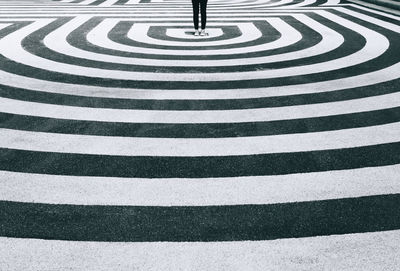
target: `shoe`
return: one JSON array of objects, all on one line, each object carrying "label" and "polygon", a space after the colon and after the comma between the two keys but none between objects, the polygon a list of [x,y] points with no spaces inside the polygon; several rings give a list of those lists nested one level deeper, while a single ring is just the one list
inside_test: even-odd
[{"label": "shoe", "polygon": [[196,30],[195,29],[194,36],[199,36],[199,32],[200,31]]},{"label": "shoe", "polygon": [[200,33],[200,36],[204,36],[208,35],[208,32],[207,34],[203,28]]}]

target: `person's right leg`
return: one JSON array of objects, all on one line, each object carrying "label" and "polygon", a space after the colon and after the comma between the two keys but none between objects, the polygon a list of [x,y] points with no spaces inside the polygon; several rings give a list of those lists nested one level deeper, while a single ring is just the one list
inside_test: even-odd
[{"label": "person's right leg", "polygon": [[192,0],[193,11],[193,15],[194,29],[197,30],[198,30],[199,20],[199,0]]}]

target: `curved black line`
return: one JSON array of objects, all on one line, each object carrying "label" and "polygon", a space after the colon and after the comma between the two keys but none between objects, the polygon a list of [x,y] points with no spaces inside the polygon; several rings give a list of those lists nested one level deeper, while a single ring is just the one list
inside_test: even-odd
[{"label": "curved black line", "polygon": [[[188,60],[215,59],[223,59],[240,58],[255,57],[263,55],[273,55],[288,52],[296,51],[313,46],[318,43],[322,39],[321,35],[302,23],[298,21],[291,16],[280,16],[285,18],[285,22],[292,26],[305,36],[312,38],[308,39],[302,39],[294,44],[281,48],[273,49],[265,51],[226,55],[217,55],[209,56],[205,55],[179,56],[179,59]],[[101,17],[95,17],[78,27],[69,34],[66,41],[73,46],[84,50],[104,54],[129,57],[157,59],[168,59],[175,60],[178,56],[162,55],[153,55],[138,53],[124,52],[100,47],[89,43],[86,38],[86,33],[100,23],[104,19]],[[112,38],[118,42],[122,39],[128,30],[127,25],[124,24],[118,25],[110,32]],[[280,37],[280,34],[271,27],[266,27],[265,31],[262,26],[265,24],[270,25],[265,21],[259,21],[260,26],[257,24],[261,32],[268,36],[273,36],[274,40]],[[264,37],[251,42],[247,45],[256,45],[268,42],[270,38]],[[130,41],[132,44],[141,47],[147,47],[150,45],[138,43],[134,41]],[[243,43],[232,45],[228,45],[230,48],[243,47]],[[114,35],[117,30],[122,32],[120,37],[115,37]],[[218,20],[212,20],[217,24]],[[245,21],[238,21],[239,23],[243,23]],[[120,29],[120,27],[125,27],[124,29]]]},{"label": "curved black line", "polygon": [[171,242],[265,240],[285,238],[293,238],[380,231],[400,229],[400,194],[393,194],[317,201],[261,205],[205,206],[161,207],[141,206],[104,206],[58,205],[0,201],[0,236],[23,238],[32,238],[82,241],[139,242],[172,241]]},{"label": "curved black line", "polygon": [[[280,38],[281,34],[270,25],[267,21],[259,20],[249,21],[262,33],[262,37],[255,40],[233,44],[229,44],[229,39],[225,45],[203,46],[202,49],[208,49],[212,50],[227,49],[245,47],[251,46],[258,45],[271,42]],[[109,37],[115,42],[130,46],[134,46],[142,48],[163,49],[176,49],[178,48],[182,50],[198,50],[198,48],[191,46],[174,46],[151,44],[141,42],[130,39],[127,37],[127,33],[130,29],[130,27],[134,24],[133,22],[129,24],[118,25],[113,29],[109,32]],[[159,33],[155,32],[155,26],[149,29],[149,33],[150,33],[158,39],[163,37],[159,35]],[[242,35],[237,27],[233,33],[227,33],[227,39],[229,35],[233,37]],[[70,39],[74,40],[73,35]],[[222,28],[226,28],[223,25]]]},{"label": "curved black line", "polygon": [[[305,81],[318,82],[323,78],[324,80],[337,79],[371,71],[371,69],[378,69],[383,65],[388,66],[397,63],[397,48],[393,45],[399,43],[399,36],[387,36],[391,42],[391,47],[381,56],[375,59],[366,62],[360,65],[349,67],[343,69],[322,73],[313,74],[301,76],[284,77],[280,78],[254,80],[232,81],[202,82],[197,82],[194,86],[192,82],[181,82],[177,81],[165,82],[156,82],[157,88],[166,89],[186,89],[190,88],[197,89],[213,89],[232,88],[232,84],[236,88],[240,88],[274,86],[278,86],[283,84],[288,85],[298,84]],[[37,78],[44,78],[48,79],[53,77],[53,80],[63,82],[93,85],[99,85],[113,87],[153,88],[154,82],[146,81],[115,80],[111,79],[93,78],[54,73],[24,66],[24,74],[35,73]],[[21,73],[21,66],[6,59],[0,62],[1,68],[17,73]],[[382,29],[374,25],[383,32],[387,31]],[[286,79],[282,83],[282,78]]]},{"label": "curved black line", "polygon": [[33,173],[78,176],[134,177],[141,178],[198,178],[252,176],[276,175],[349,169],[368,167],[376,167],[400,163],[400,142],[342,149],[285,153],[278,153],[254,155],[228,156],[179,157],[133,156],[119,156],[61,153],[30,151],[0,148],[0,170]]},{"label": "curved black line", "polygon": [[[166,33],[168,26],[161,26],[153,27],[155,26],[150,26],[149,30],[147,35],[151,38],[156,39],[179,42],[186,42],[188,41],[195,42],[200,40],[196,37],[188,38],[186,39],[167,36]],[[212,41],[227,40],[239,37],[241,33],[237,26],[225,25],[227,26],[219,26],[221,27],[215,26],[207,27],[208,30],[214,28],[219,28],[223,29],[223,35],[211,38],[207,38],[207,41]],[[127,33],[127,32],[133,23],[124,24],[123,22],[120,22],[117,27],[112,30],[109,34],[110,39],[118,42],[123,32]],[[191,28],[187,26],[172,26],[175,28],[181,29],[186,28]]]},{"label": "curved black line", "polygon": [[398,122],[400,121],[400,107],[387,109],[358,113],[321,117],[263,122],[228,123],[188,124],[139,123],[123,123],[77,120],[56,119],[41,117],[0,113],[0,127],[10,129],[40,132],[105,136],[138,137],[165,138],[211,138],[234,137],[263,136],[270,135],[293,134],[319,132],[375,126]]},{"label": "curved black line", "polygon": [[354,88],[326,92],[305,94],[259,98],[233,99],[209,100],[165,100],[143,99],[134,99],[91,97],[72,95],[53,93],[10,87],[11,86],[0,85],[0,97],[43,103],[95,108],[132,109],[159,110],[226,110],[239,109],[262,108],[269,108],[309,104],[324,103],[356,99],[394,93],[399,91],[400,87],[400,77],[399,79],[377,84]]},{"label": "curved black line", "polygon": [[[344,57],[358,51],[364,46],[366,42],[363,36],[337,24],[335,30],[342,33],[347,41],[334,50],[321,55],[314,56],[272,63],[245,65],[240,65],[239,61],[237,66],[198,67],[174,67],[152,66],[135,65],[112,63],[75,57],[56,52],[43,45],[41,41],[50,33],[57,28],[61,22],[54,22],[53,26],[46,27],[30,35],[22,41],[23,47],[32,54],[58,62],[96,68],[101,67],[105,69],[109,69],[129,71],[154,72],[165,72],[169,73],[182,72],[205,72],[209,73],[218,72],[222,72],[253,71],[265,69],[274,69],[285,68],[329,61],[335,59],[339,56]],[[87,40],[76,37],[76,41],[80,43],[88,43]],[[82,28],[78,33],[87,33]],[[314,40],[311,36],[306,40]],[[258,56],[262,56],[264,52],[260,52]],[[32,47],[32,43],[37,45]]]}]

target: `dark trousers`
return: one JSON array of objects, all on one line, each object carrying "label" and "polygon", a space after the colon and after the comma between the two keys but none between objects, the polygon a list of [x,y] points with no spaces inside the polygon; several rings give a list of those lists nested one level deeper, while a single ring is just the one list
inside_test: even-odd
[{"label": "dark trousers", "polygon": [[201,16],[201,29],[205,29],[206,25],[206,14],[207,0],[192,0],[193,12],[193,18],[194,26],[195,30],[198,30],[199,18],[199,8],[200,6]]}]

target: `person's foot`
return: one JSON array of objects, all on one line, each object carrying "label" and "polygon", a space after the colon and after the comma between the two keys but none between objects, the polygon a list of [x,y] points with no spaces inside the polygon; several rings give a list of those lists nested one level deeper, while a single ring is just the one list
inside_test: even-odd
[{"label": "person's foot", "polygon": [[205,31],[205,29],[202,29],[200,33],[200,36],[206,36],[207,34]]},{"label": "person's foot", "polygon": [[199,32],[200,31],[196,30],[195,29],[194,36],[199,36]]}]

